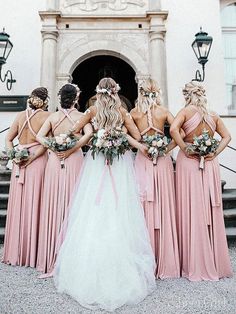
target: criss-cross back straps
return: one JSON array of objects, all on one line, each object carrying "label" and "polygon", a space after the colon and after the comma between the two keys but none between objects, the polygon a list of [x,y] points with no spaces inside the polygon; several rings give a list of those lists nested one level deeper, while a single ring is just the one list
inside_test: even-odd
[{"label": "criss-cross back straps", "polygon": [[154,128],[153,122],[152,115],[150,107],[148,107],[147,112],[147,117],[148,127],[140,133],[142,134],[140,135],[143,135],[147,133],[148,131],[153,130],[159,133],[164,134],[163,131],[155,127]]},{"label": "criss-cross back straps", "polygon": [[35,116],[37,112],[43,111],[42,109],[38,109],[34,111],[30,114],[30,109],[26,109],[25,114],[26,112],[26,119],[23,124],[18,134],[18,138],[20,138],[20,135],[21,137],[23,131],[27,124],[29,128],[29,129],[34,137],[36,137],[37,134],[36,134],[31,125],[30,120],[31,120],[33,116]]},{"label": "criss-cross back straps", "polygon": [[216,128],[216,125],[214,119],[209,115],[208,115],[205,117],[203,117],[201,113],[198,111],[195,112],[195,113],[189,120],[185,121],[185,122],[182,127],[186,135],[186,136],[195,130],[199,125],[202,121],[204,121],[208,124],[212,131],[213,132],[215,132]]},{"label": "criss-cross back straps", "polygon": [[75,121],[71,118],[70,113],[75,110],[77,109],[73,108],[67,111],[67,110],[60,108],[60,110],[63,114],[63,115],[60,120],[56,123],[52,129],[52,132],[54,132],[57,127],[63,122],[65,118],[69,118],[68,119],[71,123],[73,125],[77,122]]}]

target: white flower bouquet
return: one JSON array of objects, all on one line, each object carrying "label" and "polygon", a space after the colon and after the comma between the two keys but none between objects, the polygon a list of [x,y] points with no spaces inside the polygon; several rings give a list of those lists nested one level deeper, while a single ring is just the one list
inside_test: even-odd
[{"label": "white flower bouquet", "polygon": [[211,136],[210,135],[208,130],[205,129],[201,132],[203,133],[199,136],[195,136],[193,139],[193,144],[188,145],[186,149],[187,152],[194,153],[200,156],[200,163],[199,167],[200,169],[204,169],[204,157],[209,154],[211,153],[215,153],[219,145],[219,141]]},{"label": "white flower bouquet", "polygon": [[[45,146],[51,150],[55,152],[67,151],[75,146],[78,140],[78,138],[71,133],[69,134],[59,134],[58,136],[45,138],[44,141]],[[64,160],[65,159],[61,160],[61,168],[63,169],[65,166]]]},{"label": "white flower bouquet", "polygon": [[115,128],[117,129],[108,130],[102,129],[96,132],[93,136],[90,142],[91,144],[90,150],[92,151],[91,153],[93,158],[100,153],[104,154],[106,164],[111,166],[115,158],[118,158],[122,155],[128,150],[130,149],[130,146],[128,142],[126,134],[123,132],[121,128]]},{"label": "white flower bouquet", "polygon": [[159,134],[155,134],[153,135],[144,135],[142,138],[143,143],[148,147],[148,153],[149,157],[153,160],[153,164],[156,165],[157,163],[157,158],[160,156],[165,156],[167,151],[167,147],[170,141],[165,135]]},{"label": "white flower bouquet", "polygon": [[[14,148],[7,151],[7,155],[9,159],[14,161],[18,166],[24,162],[25,162],[29,159],[30,155],[30,153],[28,149],[26,148]],[[19,167],[17,167],[16,173],[16,177],[19,177]]]}]

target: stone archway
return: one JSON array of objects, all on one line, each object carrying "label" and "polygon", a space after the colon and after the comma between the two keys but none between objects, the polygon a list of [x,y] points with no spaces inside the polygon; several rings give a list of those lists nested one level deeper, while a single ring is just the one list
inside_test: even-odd
[{"label": "stone archway", "polygon": [[133,108],[135,101],[137,98],[137,91],[136,74],[133,68],[126,62],[120,58],[109,55],[97,55],[89,58],[81,62],[75,69],[72,74],[72,82],[76,84],[81,88],[82,92],[80,96],[80,110],[83,111],[90,105],[94,102],[95,89],[100,79],[104,77],[112,77],[120,85],[121,89],[120,94],[123,105],[129,110]]}]

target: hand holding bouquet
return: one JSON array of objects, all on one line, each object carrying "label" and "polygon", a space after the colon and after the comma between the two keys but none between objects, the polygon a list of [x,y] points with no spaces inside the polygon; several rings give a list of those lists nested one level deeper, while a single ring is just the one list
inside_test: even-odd
[{"label": "hand holding bouquet", "polygon": [[[20,166],[23,162],[25,162],[29,159],[30,155],[29,150],[26,148],[14,148],[7,151],[7,154],[10,160],[13,160],[13,162]],[[16,177],[19,177],[19,167],[16,172]]]},{"label": "hand holding bouquet", "polygon": [[92,156],[94,159],[96,154],[97,156],[99,153],[103,153],[105,158],[106,164],[111,165],[112,165],[114,158],[118,158],[122,155],[128,150],[130,149],[130,148],[126,135],[122,130],[121,128],[118,128],[109,130],[102,129],[96,132],[93,136],[91,140],[91,146]]},{"label": "hand holding bouquet", "polygon": [[204,129],[201,135],[199,136],[195,136],[193,139],[193,144],[188,145],[186,149],[187,152],[198,154],[201,158],[200,159],[200,163],[199,167],[200,169],[204,169],[204,157],[208,155],[209,154],[214,154],[216,151],[219,145],[219,141],[211,136],[209,135],[209,131],[205,129]]},{"label": "hand holding bouquet", "polygon": [[167,147],[169,143],[169,141],[167,137],[161,134],[155,134],[153,135],[144,135],[142,139],[144,144],[147,145],[148,149],[148,154],[149,156],[152,160],[154,165],[156,165],[157,161],[157,158],[160,156],[165,156],[167,151]]},{"label": "hand holding bouquet", "polygon": [[[69,134],[59,134],[58,136],[45,138],[44,143],[46,147],[55,152],[59,152],[66,151],[74,147],[76,144],[78,140],[78,138],[72,134],[71,133]],[[61,162],[61,168],[64,168],[64,159],[63,159],[59,162]]]}]

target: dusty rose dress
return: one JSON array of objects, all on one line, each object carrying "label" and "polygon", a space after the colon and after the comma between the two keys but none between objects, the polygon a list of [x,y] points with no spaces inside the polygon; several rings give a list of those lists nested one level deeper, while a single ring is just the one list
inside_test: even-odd
[{"label": "dusty rose dress", "polygon": [[[217,158],[211,161],[205,162],[204,170],[199,169],[199,161],[187,158],[184,153],[180,151],[177,158],[176,169],[177,210],[177,221],[181,268],[182,276],[187,278],[192,281],[207,280],[218,280],[223,277],[232,277],[232,272],[228,251],[223,215],[219,164]],[[197,111],[182,127],[187,135],[191,133],[199,124],[202,120],[201,114]],[[211,116],[208,116],[206,121],[214,133],[217,126]]]},{"label": "dusty rose dress", "polygon": [[[179,257],[176,224],[176,209],[173,165],[170,156],[160,157],[157,160],[157,164],[155,165],[140,152],[138,152],[135,161],[135,169],[140,191],[140,195],[144,210],[146,222],[150,237],[152,247],[155,255],[157,266],[156,273],[156,277],[161,279],[179,277],[180,273],[179,268]],[[140,134],[143,135],[151,129],[163,134],[161,130],[155,128],[152,123],[151,112],[148,112],[148,117],[149,127]]]},{"label": "dusty rose dress", "polygon": [[[77,180],[83,163],[83,154],[81,149],[71,154],[65,161],[65,167],[61,169],[60,161],[55,153],[51,151],[49,153],[49,157],[45,173],[44,190],[41,211],[39,237],[38,253],[37,266],[37,270],[41,271],[41,272],[50,274],[53,269],[56,258],[56,247],[61,229],[64,219],[67,219],[68,213],[68,206]],[[64,115],[53,128],[52,133],[61,124],[64,119],[69,119],[72,125],[75,123],[69,115],[71,111],[77,109],[73,109],[68,111],[62,110]]]},{"label": "dusty rose dress", "polygon": [[[45,153],[35,160],[25,168],[20,168],[14,163],[12,173],[10,187],[7,214],[6,228],[4,245],[3,262],[13,265],[36,267],[38,241],[39,221],[41,198],[43,185],[44,173],[47,160],[47,154]],[[43,110],[39,109],[30,114],[28,110],[26,112],[26,120],[21,129],[18,135],[19,139],[23,130],[27,125],[34,136],[37,136],[30,123],[30,119],[38,112]],[[19,145],[19,148],[27,148],[31,154],[37,149],[40,144],[37,142],[36,142],[25,145]],[[19,178],[15,176],[19,174]]]}]

